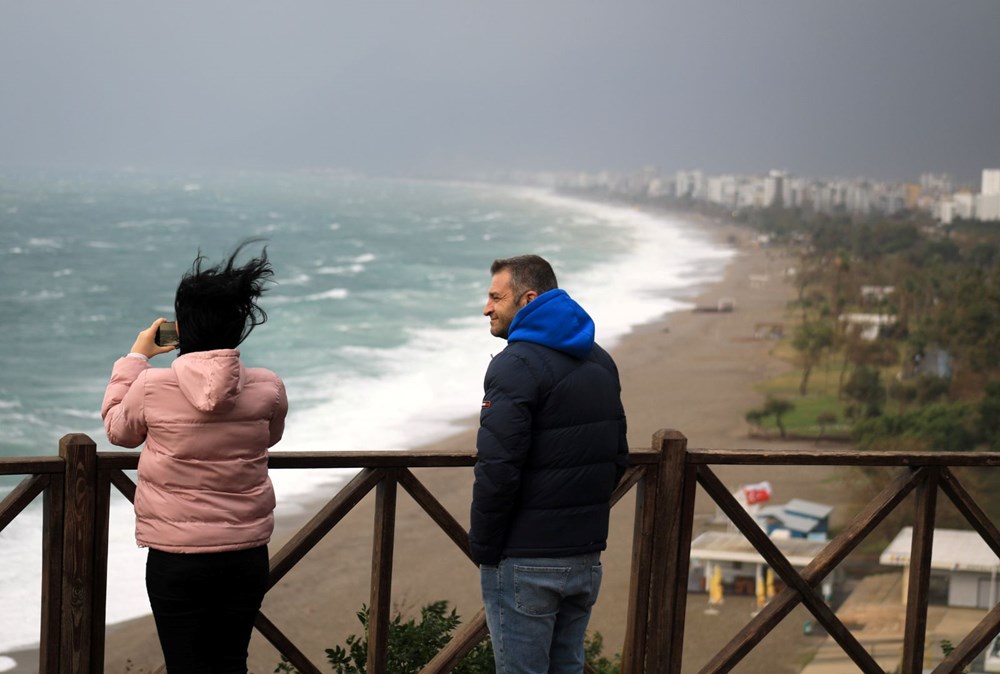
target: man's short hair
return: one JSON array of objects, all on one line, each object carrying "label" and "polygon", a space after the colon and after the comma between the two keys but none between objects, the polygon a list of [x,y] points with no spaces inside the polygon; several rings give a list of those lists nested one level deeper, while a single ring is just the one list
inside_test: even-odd
[{"label": "man's short hair", "polygon": [[510,272],[512,290],[518,295],[532,290],[540,294],[558,287],[556,276],[549,262],[537,255],[523,255],[502,259],[498,259],[493,262],[490,269],[492,276],[505,269]]}]

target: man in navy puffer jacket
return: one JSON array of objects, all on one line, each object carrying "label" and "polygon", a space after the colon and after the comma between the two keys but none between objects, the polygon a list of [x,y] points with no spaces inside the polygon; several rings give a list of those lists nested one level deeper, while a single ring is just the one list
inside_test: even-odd
[{"label": "man in navy puffer jacket", "polygon": [[611,357],[594,342],[594,323],[587,313],[558,286],[551,266],[542,257],[527,255],[495,261],[490,269],[493,276],[483,313],[490,318],[492,335],[507,339],[509,345],[491,361],[486,374],[471,513],[470,545],[474,561],[480,564],[483,595],[498,672],[582,673],[584,634],[601,581],[600,551],[606,549],[611,495],[629,461],[618,371]]}]

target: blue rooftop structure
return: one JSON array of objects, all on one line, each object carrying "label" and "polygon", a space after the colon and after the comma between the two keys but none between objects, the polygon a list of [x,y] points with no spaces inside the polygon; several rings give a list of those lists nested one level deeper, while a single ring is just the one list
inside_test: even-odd
[{"label": "blue rooftop structure", "polygon": [[757,511],[756,518],[764,530],[770,535],[777,530],[787,530],[792,538],[807,538],[811,540],[825,540],[829,530],[829,514],[834,510],[832,506],[796,498],[783,505],[764,506]]}]

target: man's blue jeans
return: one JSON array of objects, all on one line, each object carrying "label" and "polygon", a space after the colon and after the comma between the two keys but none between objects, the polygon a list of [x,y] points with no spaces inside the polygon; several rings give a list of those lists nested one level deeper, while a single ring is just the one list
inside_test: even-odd
[{"label": "man's blue jeans", "polygon": [[493,645],[497,674],[580,674],[584,667],[584,638],[592,607],[597,599],[602,577],[600,552],[564,558],[505,558],[496,566],[481,566],[481,583],[487,622]]}]

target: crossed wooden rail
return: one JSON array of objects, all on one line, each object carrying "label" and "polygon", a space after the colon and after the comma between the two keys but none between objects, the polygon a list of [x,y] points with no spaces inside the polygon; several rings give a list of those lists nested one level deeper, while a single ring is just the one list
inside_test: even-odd
[{"label": "crossed wooden rail", "polygon": [[[622,652],[622,674],[681,673],[689,562],[697,484],[709,494],[784,582],[785,588],[700,669],[703,674],[728,672],[798,604],[803,604],[864,673],[885,674],[817,592],[818,585],[911,492],[917,493],[901,674],[921,673],[937,490],[942,490],[1000,557],[1000,532],[952,473],[950,466],[1000,466],[1000,455],[989,453],[887,453],[834,450],[811,451],[715,450],[688,449],[683,434],[663,429],[654,435],[651,449],[632,450],[630,466],[612,498],[615,504],[635,487],[636,494],[627,627]],[[136,487],[124,471],[137,468],[136,452],[98,452],[92,439],[75,433],[61,439],[59,457],[0,459],[0,475],[27,475],[0,504],[0,531],[40,495],[44,514],[41,631],[38,669],[43,672],[78,673],[103,671],[109,504],[112,485],[131,500]],[[281,452],[270,455],[271,469],[359,468],[359,472],[271,558],[270,588],[274,586],[371,491],[375,497],[367,672],[386,672],[397,490],[400,485],[455,544],[468,555],[467,532],[413,474],[411,468],[472,467],[474,452],[377,451],[373,452]],[[805,569],[798,573],[710,469],[715,464],[883,466],[900,468],[892,480]],[[960,672],[1000,631],[1000,607],[994,607],[976,628],[935,668],[934,673]],[[423,670],[423,674],[449,673],[487,634],[484,613],[479,611]],[[321,672],[281,628],[260,612],[254,625],[300,672]]]}]

